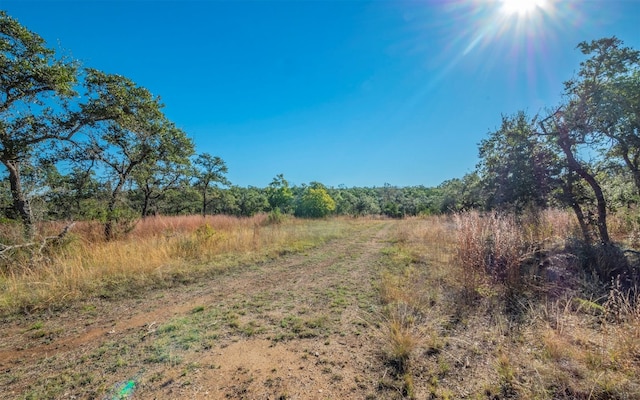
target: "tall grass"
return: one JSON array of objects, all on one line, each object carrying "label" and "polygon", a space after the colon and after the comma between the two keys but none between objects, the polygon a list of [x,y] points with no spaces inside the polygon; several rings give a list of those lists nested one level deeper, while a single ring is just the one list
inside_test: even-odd
[{"label": "tall grass", "polygon": [[502,283],[510,290],[518,290],[527,278],[537,274],[543,251],[555,244],[562,244],[574,233],[575,225],[567,213],[555,210],[548,210],[535,215],[517,217],[512,214],[467,212],[454,215],[457,237],[457,260],[461,268],[459,272],[466,296],[473,298],[477,291],[488,279],[497,283]]},{"label": "tall grass", "polygon": [[[88,222],[77,224],[63,245],[49,251],[37,264],[21,265],[18,258],[0,268],[0,313],[6,313],[60,306],[81,298],[93,296],[114,297],[152,286],[164,286],[197,279],[240,264],[272,258],[284,253],[300,251],[344,234],[350,229],[351,222],[344,220],[309,221],[289,219],[278,225],[268,225],[266,216],[259,215],[251,218],[186,216],[176,217],[154,217],[140,220],[128,236],[112,241],[103,241],[101,224]],[[57,223],[40,227],[43,232],[56,231],[63,224]]]},{"label": "tall grass", "polygon": [[[450,398],[539,398],[628,399],[640,397],[640,290],[626,290],[623,282],[614,282],[608,293],[593,296],[587,284],[560,290],[563,285],[573,285],[580,270],[576,254],[568,254],[573,237],[580,236],[571,214],[552,209],[537,215],[514,216],[495,214],[462,213],[455,216],[406,220],[397,226],[392,247],[386,251],[392,266],[382,277],[380,287],[381,302],[385,305],[382,327],[385,360],[397,369],[396,388],[403,376],[421,377],[412,381],[418,398],[445,398],[448,390]],[[548,268],[567,275],[550,277]],[[525,294],[518,298],[503,295],[519,291]],[[468,292],[469,302],[460,301],[460,293]],[[555,283],[540,284],[545,279],[557,279]],[[516,300],[519,308],[514,310],[512,300]]]}]

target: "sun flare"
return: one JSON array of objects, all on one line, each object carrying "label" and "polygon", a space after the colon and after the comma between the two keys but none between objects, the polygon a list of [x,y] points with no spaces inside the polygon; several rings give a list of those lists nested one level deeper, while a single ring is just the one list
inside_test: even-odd
[{"label": "sun flare", "polygon": [[529,14],[539,9],[544,8],[546,0],[501,0],[502,6],[501,8],[502,12],[508,15],[516,15],[520,16]]}]

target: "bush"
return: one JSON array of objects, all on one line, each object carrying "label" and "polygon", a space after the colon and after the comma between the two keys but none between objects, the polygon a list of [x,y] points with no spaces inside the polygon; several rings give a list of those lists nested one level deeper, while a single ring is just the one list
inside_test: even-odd
[{"label": "bush", "polygon": [[296,216],[311,218],[324,218],[336,210],[336,204],[335,202],[324,188],[320,187],[310,187],[304,192],[296,209]]},{"label": "bush", "polygon": [[275,209],[269,213],[264,223],[265,226],[272,225],[278,225],[285,221],[286,217],[286,214],[283,214],[279,208]]}]

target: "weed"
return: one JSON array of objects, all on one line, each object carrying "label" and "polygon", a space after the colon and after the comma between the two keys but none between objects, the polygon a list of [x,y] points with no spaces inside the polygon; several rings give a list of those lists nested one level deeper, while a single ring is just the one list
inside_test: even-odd
[{"label": "weed", "polygon": [[192,314],[198,313],[204,311],[204,306],[198,306],[194,308],[191,311]]}]

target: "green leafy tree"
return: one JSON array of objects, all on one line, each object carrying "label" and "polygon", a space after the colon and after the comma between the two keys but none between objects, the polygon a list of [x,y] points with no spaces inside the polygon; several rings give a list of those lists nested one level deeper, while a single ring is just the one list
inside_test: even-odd
[{"label": "green leafy tree", "polygon": [[35,234],[33,218],[29,202],[22,185],[21,172],[21,165],[33,155],[38,148],[42,149],[46,145],[69,139],[79,130],[80,125],[71,123],[63,107],[75,94],[73,88],[77,80],[77,68],[74,63],[58,58],[53,50],[46,47],[45,41],[38,35],[30,31],[4,12],[0,10],[0,162],[7,169],[13,209],[22,222],[26,238],[31,238]]},{"label": "green leafy tree", "polygon": [[158,212],[165,215],[191,215],[201,213],[202,198],[198,189],[194,187],[187,181],[183,180],[175,188],[171,188],[167,190],[157,204]]},{"label": "green leafy tree", "polygon": [[389,184],[385,184],[381,190],[381,197],[382,213],[387,216],[393,218],[400,218],[405,215],[404,208],[405,204],[404,191],[397,187],[392,186]]},{"label": "green leafy tree", "polygon": [[270,206],[266,194],[261,189],[251,186],[244,188],[235,186],[230,189],[236,192],[235,197],[237,200],[237,204],[238,210],[236,215],[249,217],[268,210]]},{"label": "green leafy tree", "polygon": [[319,184],[313,184],[305,189],[299,201],[299,203],[296,209],[296,215],[301,217],[312,218],[323,218],[335,211],[336,207],[335,202],[328,193],[325,187]]},{"label": "green leafy tree", "polygon": [[139,207],[141,216],[145,217],[157,211],[158,203],[168,191],[180,187],[182,181],[188,178],[191,170],[190,160],[186,156],[175,160],[157,160],[155,163],[149,162],[143,164],[133,173],[133,177],[136,187],[136,192],[140,194]]},{"label": "green leafy tree", "polygon": [[111,191],[107,205],[104,233],[107,240],[112,239],[114,235],[114,227],[121,213],[117,207],[125,184],[132,180],[136,172],[161,162],[182,163],[193,153],[193,144],[186,134],[167,119],[162,112],[162,104],[147,89],[137,85],[127,78],[117,75],[106,74],[96,70],[88,70],[87,85],[91,93],[95,94],[84,108],[87,114],[94,114],[100,122],[93,123],[88,139],[81,147],[83,153],[90,159],[100,163],[108,174]]},{"label": "green leafy tree", "polygon": [[202,202],[201,213],[203,217],[206,216],[208,205],[214,200],[210,198],[212,194],[211,192],[217,188],[217,184],[228,185],[230,184],[225,175],[228,171],[228,169],[225,163],[220,157],[214,156],[208,153],[202,153],[192,162],[196,168],[195,173],[196,182],[195,185],[200,191],[202,198]]},{"label": "green leafy tree", "polygon": [[599,148],[605,159],[615,158],[620,160],[627,168],[633,178],[638,192],[640,192],[640,51],[624,46],[621,40],[613,37],[580,43],[578,47],[583,54],[590,57],[583,61],[577,77],[565,83],[566,93],[570,99],[564,110],[563,121],[569,122],[567,118],[571,117],[572,127],[578,136],[592,147]]},{"label": "green leafy tree", "polygon": [[208,208],[208,212],[212,214],[239,215],[240,211],[238,198],[239,192],[233,189],[233,187],[227,188],[213,187],[211,191],[210,200]]},{"label": "green leafy tree", "polygon": [[443,214],[457,212],[465,210],[478,209],[483,208],[486,202],[486,196],[480,182],[480,179],[477,173],[471,173],[465,175],[462,179],[458,178],[451,179],[443,182],[434,190],[430,198],[430,203],[431,210],[436,213]]},{"label": "green leafy tree", "polygon": [[380,202],[376,196],[375,192],[364,189],[356,191],[356,195],[357,199],[354,205],[354,211],[357,216],[376,215],[381,213]]},{"label": "green leafy tree", "polygon": [[540,123],[543,134],[561,150],[562,160],[568,171],[567,176],[571,177],[571,188],[562,188],[566,196],[571,199],[578,216],[575,199],[571,189],[579,186],[578,180],[584,182],[590,190],[595,201],[596,211],[596,222],[599,240],[606,245],[611,243],[607,225],[608,204],[598,174],[598,161],[584,159],[584,154],[593,154],[598,151],[603,158],[612,157],[621,157],[636,182],[640,183],[639,161],[640,157],[640,140],[638,140],[638,107],[640,103],[637,89],[640,88],[638,68],[639,53],[635,50],[622,47],[622,42],[614,37],[579,43],[578,47],[588,58],[582,62],[577,77],[565,83],[566,102]]},{"label": "green leafy tree", "polygon": [[554,177],[558,169],[554,164],[554,156],[537,134],[535,120],[531,120],[521,111],[513,116],[503,116],[501,127],[497,130],[490,133],[488,138],[481,141],[479,148],[479,155],[480,161],[477,168],[488,196],[487,200],[489,208],[507,209],[520,212],[526,208],[533,207],[537,209],[545,208],[549,203],[550,196],[554,188]]},{"label": "green leafy tree", "polygon": [[266,189],[267,198],[272,211],[278,210],[283,213],[291,213],[294,199],[294,195],[287,180],[285,179],[283,174],[278,174],[272,181]]},{"label": "green leafy tree", "polygon": [[357,199],[352,189],[342,188],[328,190],[329,194],[334,200],[336,204],[336,214],[341,215],[349,215],[354,216],[356,215],[355,206]]},{"label": "green leafy tree", "polygon": [[59,199],[52,204],[58,204],[59,213],[68,219],[101,219],[108,199],[108,195],[96,177],[95,171],[91,164],[83,166],[75,165],[69,173],[63,177],[62,189],[59,193]]}]

